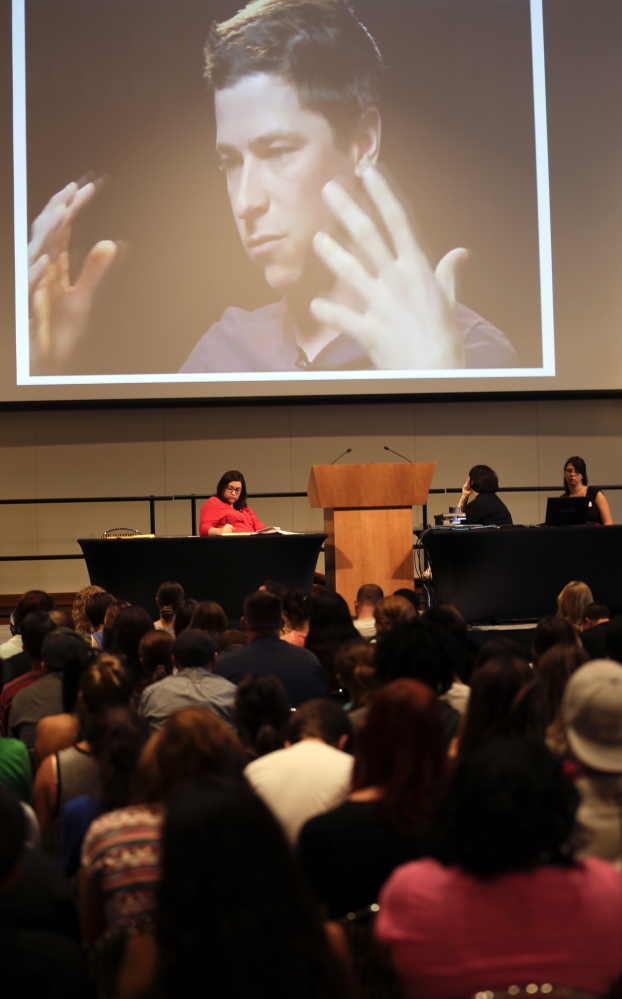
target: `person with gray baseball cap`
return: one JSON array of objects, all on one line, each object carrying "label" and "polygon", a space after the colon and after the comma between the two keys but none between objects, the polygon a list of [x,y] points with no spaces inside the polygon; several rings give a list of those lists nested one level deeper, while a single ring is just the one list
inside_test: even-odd
[{"label": "person with gray baseball cap", "polygon": [[611,861],[622,868],[622,666],[610,660],[594,660],[580,667],[571,677],[566,687],[562,704],[562,710],[569,747],[578,764],[579,774],[576,785],[581,797],[577,818],[581,840],[578,856],[598,856]]}]

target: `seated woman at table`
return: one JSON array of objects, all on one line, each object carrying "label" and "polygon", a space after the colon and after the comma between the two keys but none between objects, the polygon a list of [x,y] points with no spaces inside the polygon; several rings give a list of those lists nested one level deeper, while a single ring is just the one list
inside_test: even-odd
[{"label": "seated woman at table", "polygon": [[598,487],[588,486],[588,476],[585,462],[580,456],[571,456],[564,465],[564,495],[574,497],[588,497],[590,502],[588,510],[587,523],[595,523],[609,526],[613,524],[613,520],[608,502],[603,493]]},{"label": "seated woman at table", "polygon": [[509,510],[496,494],[499,487],[498,477],[492,468],[486,465],[476,465],[469,471],[469,476],[462,488],[460,507],[465,514],[467,524],[495,525],[497,526],[512,525],[512,518]]},{"label": "seated woman at table", "polygon": [[256,516],[247,503],[247,491],[244,476],[238,470],[231,470],[224,473],[217,485],[216,494],[204,503],[201,510],[199,532],[201,537],[211,537],[234,533],[245,533],[261,530],[266,527]]}]

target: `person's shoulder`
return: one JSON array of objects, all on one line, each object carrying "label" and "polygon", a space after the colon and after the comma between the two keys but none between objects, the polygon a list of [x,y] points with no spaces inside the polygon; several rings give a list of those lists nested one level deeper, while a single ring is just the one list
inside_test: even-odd
[{"label": "person's shoulder", "polygon": [[180,373],[193,373],[215,371],[236,371],[255,370],[266,347],[266,337],[283,338],[285,334],[286,306],[282,301],[249,311],[235,307],[227,308],[218,322],[212,325],[197,343],[180,369]]},{"label": "person's shoulder", "polygon": [[461,303],[456,303],[456,313],[462,333],[465,349],[465,369],[476,368],[514,367],[518,365],[519,361],[515,350],[508,338],[492,324],[481,316]]}]

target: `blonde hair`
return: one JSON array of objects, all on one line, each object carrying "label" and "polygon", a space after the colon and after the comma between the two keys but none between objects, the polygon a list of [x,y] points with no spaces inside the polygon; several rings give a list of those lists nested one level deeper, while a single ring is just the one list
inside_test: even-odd
[{"label": "blonde hair", "polygon": [[557,598],[558,616],[567,620],[579,630],[583,630],[585,609],[589,604],[594,602],[592,592],[586,583],[579,581],[570,581],[562,590]]},{"label": "blonde hair", "polygon": [[376,628],[378,633],[387,632],[398,621],[408,620],[417,616],[417,613],[411,601],[404,597],[392,595],[392,596],[385,597],[378,602],[373,612],[376,623]]}]

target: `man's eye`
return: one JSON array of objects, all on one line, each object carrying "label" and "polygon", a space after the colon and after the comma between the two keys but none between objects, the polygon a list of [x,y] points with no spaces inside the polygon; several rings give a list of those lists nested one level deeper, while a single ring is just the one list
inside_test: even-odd
[{"label": "man's eye", "polygon": [[267,155],[268,158],[276,159],[280,159],[285,157],[294,151],[293,147],[285,146],[278,146],[276,147],[272,147],[268,150]]},{"label": "man's eye", "polygon": [[237,167],[240,166],[238,162],[232,159],[226,159],[222,158],[219,163],[218,168],[221,172],[229,174]]}]

